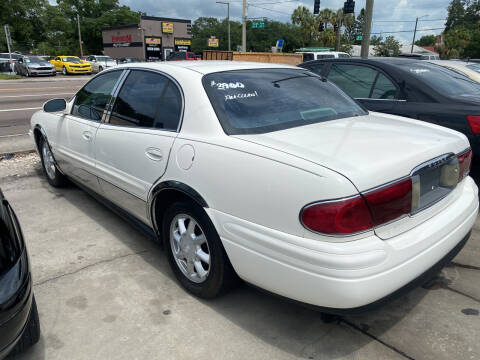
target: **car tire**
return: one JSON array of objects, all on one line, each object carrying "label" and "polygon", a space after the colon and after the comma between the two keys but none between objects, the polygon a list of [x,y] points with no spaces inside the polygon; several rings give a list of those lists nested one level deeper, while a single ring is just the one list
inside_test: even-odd
[{"label": "car tire", "polygon": [[69,74],[65,66],[63,66],[62,73],[64,75],[68,75]]},{"label": "car tire", "polygon": [[23,352],[28,348],[32,346],[37,343],[40,339],[40,324],[38,311],[35,298],[33,295],[31,308],[29,318],[21,338],[9,354],[8,356],[17,355]]},{"label": "car tire", "polygon": [[99,66],[98,71],[99,72],[103,71],[103,67],[101,66]]},{"label": "car tire", "polygon": [[[219,236],[212,222],[202,207],[193,202],[182,201],[173,203],[166,211],[163,220],[162,234],[170,265],[176,277],[185,289],[196,296],[206,299],[214,298],[225,293],[238,283],[238,278],[232,266],[224,249]],[[179,222],[183,222],[183,231],[184,237],[182,237]],[[193,219],[192,232],[189,226]],[[178,259],[185,256],[183,260]],[[205,270],[209,273],[204,274]]]},{"label": "car tire", "polygon": [[25,75],[25,77],[29,77],[30,75],[28,70],[26,70]]},{"label": "car tire", "polygon": [[54,158],[47,140],[42,136],[38,145],[42,166],[43,171],[50,185],[54,187],[63,187],[66,185],[67,181],[66,177],[59,171],[56,165]]}]

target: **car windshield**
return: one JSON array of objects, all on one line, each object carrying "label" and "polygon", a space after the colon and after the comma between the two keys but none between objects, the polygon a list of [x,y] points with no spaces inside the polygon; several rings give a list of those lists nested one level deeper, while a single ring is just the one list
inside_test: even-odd
[{"label": "car windshield", "polygon": [[434,64],[426,62],[421,63],[416,62],[401,64],[400,66],[415,77],[440,93],[452,96],[463,95],[469,95],[480,96],[480,84],[474,82],[467,77],[459,73],[447,68]]},{"label": "car windshield", "polygon": [[76,57],[63,57],[62,60],[64,62],[81,63],[81,59],[80,59]]},{"label": "car windshield", "polygon": [[38,63],[46,61],[41,58],[37,57],[27,57],[29,58],[24,58],[24,61],[27,63]]},{"label": "car windshield", "polygon": [[102,62],[113,61],[113,59],[107,56],[98,56],[96,57],[97,61]]},{"label": "car windshield", "polygon": [[203,85],[225,132],[229,135],[242,134],[256,134],[269,132],[342,118],[364,115],[368,113],[352,99],[333,84],[324,80],[317,75],[305,70],[287,69],[252,69],[214,73],[204,76]]}]

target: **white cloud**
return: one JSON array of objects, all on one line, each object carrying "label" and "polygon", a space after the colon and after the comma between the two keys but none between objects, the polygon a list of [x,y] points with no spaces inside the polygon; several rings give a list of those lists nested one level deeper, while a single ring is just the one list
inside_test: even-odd
[{"label": "white cloud", "polygon": [[[447,13],[447,8],[450,0],[375,0],[372,33],[380,33],[384,36],[393,35],[404,44],[409,44],[412,40],[416,17],[428,15],[419,22],[419,31],[417,35],[417,39],[424,35],[439,34],[441,30],[422,31],[426,29],[443,27]],[[215,0],[120,0],[120,4],[130,6],[133,10],[142,11],[152,16],[171,17],[195,20],[201,16],[224,18],[226,14],[225,5],[217,4]],[[290,15],[297,6],[302,5],[309,7],[313,11],[314,0],[249,0],[248,17],[265,17],[283,22],[290,21]],[[228,0],[231,2],[230,9],[230,15],[233,20],[240,21],[242,0]],[[337,9],[343,6],[344,0],[321,0],[321,8],[327,7]],[[366,0],[356,0],[356,13],[358,14],[361,8],[365,6]],[[402,23],[398,20],[407,20]]]}]

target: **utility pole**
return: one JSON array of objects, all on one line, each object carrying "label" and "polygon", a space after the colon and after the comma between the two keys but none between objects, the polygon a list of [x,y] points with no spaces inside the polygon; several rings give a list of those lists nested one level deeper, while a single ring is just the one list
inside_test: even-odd
[{"label": "utility pole", "polygon": [[247,0],[243,0],[242,11],[242,51],[244,52],[248,51],[246,49],[246,29],[247,9]]},{"label": "utility pole", "polygon": [[81,35],[80,20],[78,12],[77,13],[77,19],[78,29],[79,39],[80,51],[81,57],[83,57],[83,53],[82,42]]},{"label": "utility pole", "polygon": [[371,33],[371,29],[373,13],[374,0],[366,0],[365,17],[365,23],[363,31],[363,36],[361,48],[361,57],[364,58],[368,58],[369,54],[370,39]]},{"label": "utility pole", "polygon": [[228,2],[217,1],[216,3],[222,4],[226,4],[227,6],[227,15],[228,33],[228,51],[231,51],[231,45],[230,28],[230,24],[229,7],[230,3]]},{"label": "utility pole", "polygon": [[415,28],[414,32],[413,39],[411,47],[411,53],[413,53],[414,45],[416,37],[417,28],[419,19],[421,19],[425,17],[427,17],[430,15],[426,14],[428,15],[424,15],[420,17],[417,17],[416,19]]},{"label": "utility pole", "polygon": [[14,71],[14,67],[11,54],[11,37],[10,33],[9,26],[7,23],[5,26],[4,24],[4,31],[6,36],[6,40],[9,54],[9,60],[10,72],[13,73]]},{"label": "utility pole", "polygon": [[419,18],[417,16],[416,20],[414,33],[411,47],[411,53],[413,53],[413,51],[416,35],[418,22]]}]

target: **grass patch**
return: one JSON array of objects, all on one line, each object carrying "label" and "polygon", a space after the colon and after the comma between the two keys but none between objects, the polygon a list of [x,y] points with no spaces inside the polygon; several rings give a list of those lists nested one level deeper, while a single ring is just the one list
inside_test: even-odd
[{"label": "grass patch", "polygon": [[15,79],[19,79],[23,78],[23,77],[19,75],[15,75],[1,74],[0,72],[0,80],[6,80]]}]

